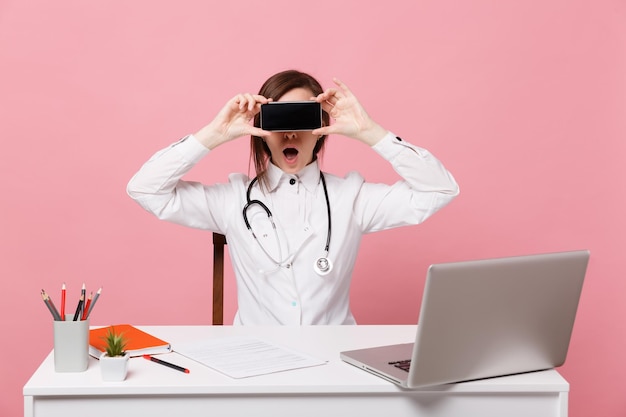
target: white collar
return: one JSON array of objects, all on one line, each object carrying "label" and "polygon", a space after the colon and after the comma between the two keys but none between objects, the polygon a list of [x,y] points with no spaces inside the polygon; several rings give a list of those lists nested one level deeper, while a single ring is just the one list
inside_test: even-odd
[{"label": "white collar", "polygon": [[287,182],[291,179],[295,179],[301,183],[309,192],[314,192],[315,189],[320,180],[320,169],[317,160],[309,164],[296,174],[287,174],[271,162],[268,164],[267,173],[269,191],[272,192],[282,183]]}]

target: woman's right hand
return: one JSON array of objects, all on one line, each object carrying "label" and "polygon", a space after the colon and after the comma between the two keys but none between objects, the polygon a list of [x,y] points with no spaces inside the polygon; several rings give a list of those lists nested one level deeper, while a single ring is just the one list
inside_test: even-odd
[{"label": "woman's right hand", "polygon": [[213,149],[221,144],[228,142],[243,136],[252,135],[263,137],[267,136],[271,133],[253,126],[252,122],[256,114],[260,113],[260,106],[272,100],[256,94],[243,93],[231,98],[210,123],[198,131],[194,135],[203,145],[210,149]]}]

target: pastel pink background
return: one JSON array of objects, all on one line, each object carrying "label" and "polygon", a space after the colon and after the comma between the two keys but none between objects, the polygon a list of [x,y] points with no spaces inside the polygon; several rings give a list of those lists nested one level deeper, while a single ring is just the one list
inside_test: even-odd
[{"label": "pastel pink background", "polygon": [[[211,234],[156,221],[125,195],[126,182],[152,153],[207,123],[228,98],[239,92],[255,92],[270,74],[291,67],[312,73],[328,88],[334,75],[346,81],[374,118],[397,134],[434,152],[454,174],[462,188],[460,198],[421,226],[367,235],[356,269],[351,301],[359,323],[416,323],[426,269],[430,263],[587,248],[592,254],[567,363],[559,370],[571,384],[570,416],[625,416],[626,340],[625,220],[626,92],[626,7],[623,0],[586,1],[391,1],[377,2],[322,0],[308,3],[285,0],[207,2],[200,0],[174,2],[1,0],[0,5],[0,191],[0,275],[3,287],[0,320],[0,416],[22,415],[22,387],[52,346],[52,321],[38,293],[44,287],[59,305],[60,284],[66,281],[72,306],[84,281],[89,289],[105,288],[91,320],[96,326],[121,322],[140,324],[210,324]],[[387,163],[362,144],[340,137],[331,137],[322,167],[339,175],[357,169],[370,181],[394,182],[397,178]],[[244,139],[224,145],[192,171],[188,178],[207,182],[226,181],[227,172],[248,170],[248,141]],[[232,271],[228,268],[226,317],[231,321],[235,310]]]}]

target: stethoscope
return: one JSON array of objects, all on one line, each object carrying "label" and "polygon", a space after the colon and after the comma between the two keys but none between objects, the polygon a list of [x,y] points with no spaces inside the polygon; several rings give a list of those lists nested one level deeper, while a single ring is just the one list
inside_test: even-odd
[{"label": "stethoscope", "polygon": [[[274,223],[272,213],[266,205],[259,200],[251,200],[251,192],[252,188],[257,181],[258,177],[255,177],[248,186],[246,196],[247,202],[243,209],[243,218],[247,228],[251,233],[256,242],[268,258],[279,267],[283,265],[285,261],[282,256],[282,251],[275,223]],[[278,260],[273,257],[263,246],[252,229],[247,216],[248,209],[255,204],[260,206],[266,213],[268,218],[271,223],[277,244],[279,253]],[[329,274],[333,266],[328,258],[331,235],[331,213],[329,199],[325,179],[323,174],[320,170],[320,179],[322,183],[327,209],[328,226],[327,233],[326,244],[324,249],[325,255],[315,260],[313,267],[318,274],[323,276]]]}]

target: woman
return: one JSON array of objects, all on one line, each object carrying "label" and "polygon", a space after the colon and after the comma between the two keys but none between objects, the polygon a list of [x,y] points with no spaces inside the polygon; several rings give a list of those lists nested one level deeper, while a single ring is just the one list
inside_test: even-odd
[{"label": "woman", "polygon": [[[349,291],[352,274],[362,235],[399,226],[419,224],[451,201],[460,192],[454,179],[438,160],[427,151],[403,141],[373,121],[346,85],[335,78],[336,88],[323,89],[312,76],[298,71],[290,70],[273,75],[265,82],[258,94],[240,94],[232,98],[208,125],[155,154],[128,183],[128,194],[143,207],[161,219],[226,235],[238,286],[238,309],[234,324],[258,325],[355,324],[349,305]],[[330,133],[354,138],[368,145],[391,164],[402,180],[392,185],[368,183],[355,171],[344,178],[321,172],[317,157]],[[182,180],[183,176],[217,146],[245,135],[251,135],[251,146],[257,176],[254,180],[243,174],[230,174],[228,184],[207,185]],[[322,103],[324,126],[311,131],[283,132],[265,131],[260,128],[259,117],[261,105],[276,101],[307,101]]]}]

